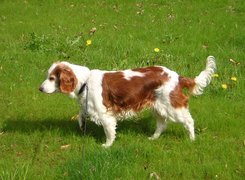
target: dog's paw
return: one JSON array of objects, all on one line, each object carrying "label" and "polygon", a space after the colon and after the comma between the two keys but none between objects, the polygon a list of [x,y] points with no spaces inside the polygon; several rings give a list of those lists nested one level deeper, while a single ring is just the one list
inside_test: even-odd
[{"label": "dog's paw", "polygon": [[153,137],[148,137],[148,140],[152,140],[151,141],[156,139]]},{"label": "dog's paw", "polygon": [[193,143],[195,141],[195,137],[194,136],[190,136],[190,139]]},{"label": "dog's paw", "polygon": [[103,146],[101,147],[108,148],[112,145],[110,144],[105,143],[101,145]]},{"label": "dog's paw", "polygon": [[147,138],[152,141],[158,139],[158,137],[152,136]]}]

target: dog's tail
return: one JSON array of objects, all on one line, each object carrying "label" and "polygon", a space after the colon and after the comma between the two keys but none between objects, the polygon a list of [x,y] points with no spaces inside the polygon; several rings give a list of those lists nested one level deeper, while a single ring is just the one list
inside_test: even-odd
[{"label": "dog's tail", "polygon": [[212,76],[216,70],[216,66],[215,59],[213,56],[208,56],[207,59],[206,64],[206,68],[197,76],[193,79],[184,77],[181,77],[179,78],[182,88],[184,87],[188,88],[191,94],[194,95],[201,95],[203,92],[204,88],[208,86],[211,81],[212,77]]}]

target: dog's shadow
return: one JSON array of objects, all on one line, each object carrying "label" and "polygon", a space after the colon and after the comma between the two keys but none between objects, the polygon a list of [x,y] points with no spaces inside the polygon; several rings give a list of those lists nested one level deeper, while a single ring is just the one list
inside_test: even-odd
[{"label": "dog's shadow", "polygon": [[[105,136],[104,131],[102,126],[97,126],[94,122],[86,121],[86,132],[81,131],[78,125],[78,122],[65,119],[45,119],[41,120],[16,118],[17,119],[10,119],[6,120],[3,124],[2,131],[7,132],[17,132],[22,133],[31,134],[35,132],[41,132],[54,131],[58,132],[63,136],[75,135],[76,136],[93,136],[96,140],[101,142],[105,140]],[[136,134],[143,134],[148,137],[153,131],[152,123],[153,125],[152,119],[146,117],[136,120],[126,120],[118,123],[117,132],[127,133],[132,132]]]}]

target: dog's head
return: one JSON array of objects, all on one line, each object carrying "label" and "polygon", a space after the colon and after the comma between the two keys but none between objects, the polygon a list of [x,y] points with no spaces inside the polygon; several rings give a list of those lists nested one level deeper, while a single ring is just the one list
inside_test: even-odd
[{"label": "dog's head", "polygon": [[59,62],[55,63],[49,68],[48,73],[47,79],[43,82],[39,89],[41,92],[48,93],[60,92],[68,94],[74,91],[76,87],[78,81],[72,69],[70,68],[68,63],[64,62]]}]

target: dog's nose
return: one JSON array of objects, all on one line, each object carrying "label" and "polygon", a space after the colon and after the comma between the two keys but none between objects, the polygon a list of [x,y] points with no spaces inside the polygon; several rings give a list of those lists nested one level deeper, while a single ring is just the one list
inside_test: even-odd
[{"label": "dog's nose", "polygon": [[41,85],[39,88],[39,91],[43,92],[44,89]]}]

